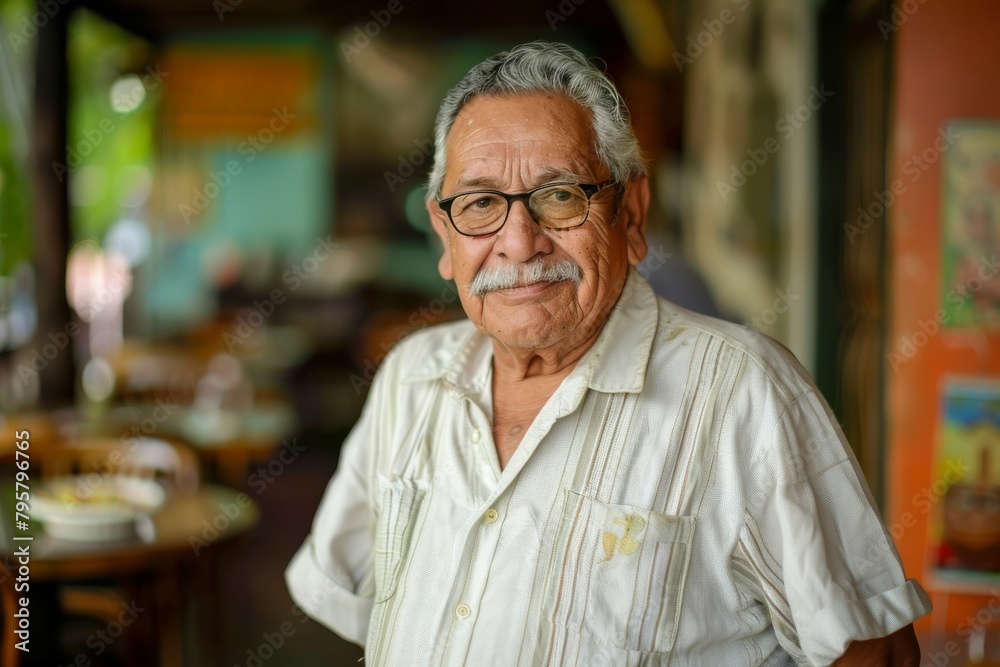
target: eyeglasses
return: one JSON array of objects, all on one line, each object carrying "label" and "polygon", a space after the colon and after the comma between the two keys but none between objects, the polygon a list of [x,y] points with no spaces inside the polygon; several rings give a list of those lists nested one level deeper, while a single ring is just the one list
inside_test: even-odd
[{"label": "eyeglasses", "polygon": [[583,226],[588,217],[592,198],[597,192],[614,183],[613,179],[597,184],[551,183],[520,193],[506,193],[494,190],[480,190],[461,193],[438,201],[439,206],[446,212],[453,226],[459,234],[472,237],[485,236],[497,232],[505,225],[513,201],[522,201],[534,221],[543,229],[561,231]]}]

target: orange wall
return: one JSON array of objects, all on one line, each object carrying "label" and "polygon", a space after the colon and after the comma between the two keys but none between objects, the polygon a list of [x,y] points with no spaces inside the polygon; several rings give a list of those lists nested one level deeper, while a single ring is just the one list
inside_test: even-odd
[{"label": "orange wall", "polygon": [[[941,299],[941,160],[937,161],[913,183],[903,172],[906,161],[933,145],[938,131],[954,118],[1000,118],[1000,74],[996,66],[1000,49],[1000,3],[993,0],[896,0],[896,5],[918,7],[895,32],[893,109],[890,122],[887,184],[902,178],[907,190],[888,211],[890,334],[887,351],[895,350],[902,336],[912,336],[921,320],[932,319]],[[929,515],[913,500],[933,483],[931,466],[939,415],[938,384],[944,373],[1000,375],[1000,333],[987,338],[989,353],[981,356],[968,345],[969,334],[943,332],[933,337],[911,360],[894,370],[887,363],[889,489],[886,521],[896,525],[897,541],[908,576],[920,578],[935,602],[935,614],[917,625],[920,630],[943,626],[947,604],[947,626],[952,629],[987,603],[987,597],[953,594],[948,598],[932,590],[924,575],[925,548]]]}]

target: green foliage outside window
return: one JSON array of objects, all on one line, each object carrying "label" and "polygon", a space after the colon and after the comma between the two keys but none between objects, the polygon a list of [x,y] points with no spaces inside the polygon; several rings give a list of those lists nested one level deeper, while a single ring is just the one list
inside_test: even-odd
[{"label": "green foliage outside window", "polygon": [[32,15],[36,8],[32,0],[0,0],[0,108],[0,276],[6,276],[17,263],[31,258],[31,190],[30,186],[27,136],[30,113],[31,69],[34,56],[32,35],[35,29],[31,22]]}]

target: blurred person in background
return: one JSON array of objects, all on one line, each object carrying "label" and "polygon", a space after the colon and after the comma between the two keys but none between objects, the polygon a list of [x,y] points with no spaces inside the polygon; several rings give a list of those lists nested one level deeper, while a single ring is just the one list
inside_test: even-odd
[{"label": "blurred person in background", "polygon": [[714,317],[722,317],[709,288],[700,274],[685,258],[678,246],[676,231],[679,227],[678,220],[681,214],[680,198],[684,187],[683,167],[680,158],[672,155],[661,158],[658,164],[654,201],[659,200],[660,206],[651,205],[647,215],[646,235],[647,255],[637,267],[639,272],[656,294],[683,308]]},{"label": "blurred person in background", "polygon": [[624,103],[609,78],[566,45],[534,42],[497,55],[476,66],[447,95],[439,112],[427,207],[444,248],[438,270],[455,281],[468,319],[416,332],[394,347],[378,373],[362,416],[349,437],[308,536],[285,573],[293,598],[310,616],[364,648],[371,664],[623,665],[633,664],[766,665],[800,664],[917,665],[920,655],[911,623],[930,610],[928,596],[903,570],[844,436],[808,375],[788,351],[758,332],[683,309],[657,296],[636,268],[645,256],[649,182]]}]

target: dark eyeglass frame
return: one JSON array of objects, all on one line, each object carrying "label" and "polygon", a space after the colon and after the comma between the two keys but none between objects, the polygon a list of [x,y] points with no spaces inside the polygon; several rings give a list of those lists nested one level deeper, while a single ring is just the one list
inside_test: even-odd
[{"label": "dark eyeglass frame", "polygon": [[[514,201],[522,201],[529,215],[536,224],[541,225],[532,212],[529,203],[529,199],[535,192],[548,188],[558,186],[575,186],[580,188],[587,197],[588,209],[583,221],[573,226],[555,229],[551,231],[565,231],[581,227],[588,221],[592,197],[600,191],[607,187],[616,184],[612,178],[597,184],[569,182],[557,182],[547,183],[527,191],[516,193],[507,193],[496,190],[475,190],[462,192],[447,198],[437,200],[438,205],[447,214],[448,218],[456,232],[463,236],[476,238],[487,236],[498,233],[505,225]],[[451,209],[454,202],[457,198],[475,194],[491,194],[500,196],[506,200],[506,211],[503,222],[494,230],[481,234],[470,234],[459,229],[452,217]],[[616,186],[616,210],[617,204],[618,189]]]}]

